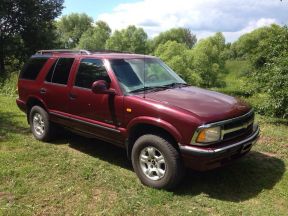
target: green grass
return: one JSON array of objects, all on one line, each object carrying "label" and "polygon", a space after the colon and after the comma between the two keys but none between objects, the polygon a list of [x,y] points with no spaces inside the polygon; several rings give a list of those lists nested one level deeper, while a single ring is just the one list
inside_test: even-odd
[{"label": "green grass", "polygon": [[15,98],[0,95],[0,215],[120,215],[275,215],[287,215],[288,209],[288,173],[286,169],[288,162],[288,129],[287,122],[274,123],[278,120],[258,117],[261,127],[261,139],[252,152],[244,158],[226,167],[212,171],[201,173],[189,171],[181,185],[173,191],[165,191],[152,189],[141,185],[132,169],[131,164],[127,161],[125,151],[98,140],[87,139],[68,133],[63,133],[57,140],[49,144],[36,141],[31,134],[24,114],[19,111],[15,104]]},{"label": "green grass", "polygon": [[251,69],[248,61],[240,60],[227,60],[225,64],[225,69],[227,73],[223,75],[222,79],[226,84],[226,86],[222,88],[215,88],[215,90],[228,94],[241,97],[246,97],[250,96],[253,92],[253,86],[249,85],[248,84],[247,79],[249,79],[249,74]]}]

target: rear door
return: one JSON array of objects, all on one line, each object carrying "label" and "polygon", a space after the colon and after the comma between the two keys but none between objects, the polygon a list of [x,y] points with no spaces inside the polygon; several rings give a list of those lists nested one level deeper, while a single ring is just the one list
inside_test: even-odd
[{"label": "rear door", "polygon": [[53,64],[47,74],[45,78],[42,88],[40,90],[42,97],[51,113],[67,113],[68,109],[69,97],[68,99],[69,91],[68,82],[70,73],[74,62],[74,58],[56,58]]}]

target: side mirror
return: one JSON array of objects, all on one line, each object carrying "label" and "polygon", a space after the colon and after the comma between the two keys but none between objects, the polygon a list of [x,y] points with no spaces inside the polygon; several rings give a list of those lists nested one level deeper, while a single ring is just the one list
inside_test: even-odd
[{"label": "side mirror", "polygon": [[109,84],[104,80],[97,80],[99,81],[95,81],[92,85],[92,92],[96,94],[110,94],[114,95],[115,94],[115,90],[113,89],[109,89]]}]

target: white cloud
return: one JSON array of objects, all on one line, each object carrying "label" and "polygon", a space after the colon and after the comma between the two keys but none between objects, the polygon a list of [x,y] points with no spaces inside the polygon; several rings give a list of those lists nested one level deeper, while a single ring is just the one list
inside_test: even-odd
[{"label": "white cloud", "polygon": [[255,21],[250,21],[246,27],[238,31],[232,32],[223,32],[224,36],[228,39],[227,41],[229,42],[237,40],[240,36],[244,34],[252,31],[257,28],[265,26],[268,26],[274,23],[278,23],[276,19],[266,18],[260,18],[259,20]]},{"label": "white cloud", "polygon": [[107,22],[113,30],[125,28],[129,25],[135,25],[144,29],[151,38],[160,32],[175,27],[185,27],[190,28],[192,32],[196,33],[198,38],[202,38],[210,35],[218,31],[223,32],[228,41],[233,41],[238,38],[241,34],[251,31],[256,28],[274,23],[286,24],[288,17],[287,8],[288,10],[288,2],[277,0],[259,0],[257,1],[245,0],[162,0],[144,0],[133,3],[120,4],[110,13],[99,14],[98,18]]}]

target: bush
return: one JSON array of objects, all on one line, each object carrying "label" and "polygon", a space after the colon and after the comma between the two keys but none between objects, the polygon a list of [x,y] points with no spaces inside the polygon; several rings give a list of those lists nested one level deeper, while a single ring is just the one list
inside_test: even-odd
[{"label": "bush", "polygon": [[272,115],[277,117],[288,118],[288,61],[287,63],[288,56],[288,52],[285,58],[285,56],[276,59],[271,63],[266,65],[264,69],[255,74],[258,80],[263,78],[262,85],[264,81],[265,85],[264,88],[267,92],[269,96],[269,100],[266,100],[267,114]]},{"label": "bush", "polygon": [[267,114],[277,117],[286,118],[288,117],[288,61],[287,63],[288,55],[288,28],[283,26],[280,30],[278,29],[269,37],[262,40],[257,49],[257,52],[253,56],[252,60],[254,68],[252,75],[253,75],[253,81],[256,85],[260,92],[266,92],[269,96],[269,100],[266,100]]},{"label": "bush", "polygon": [[0,94],[10,96],[15,96],[17,93],[17,89],[18,73],[13,72],[15,73],[11,73],[9,77],[4,80],[3,78],[3,82],[0,82],[1,83],[3,83],[0,86]]}]

